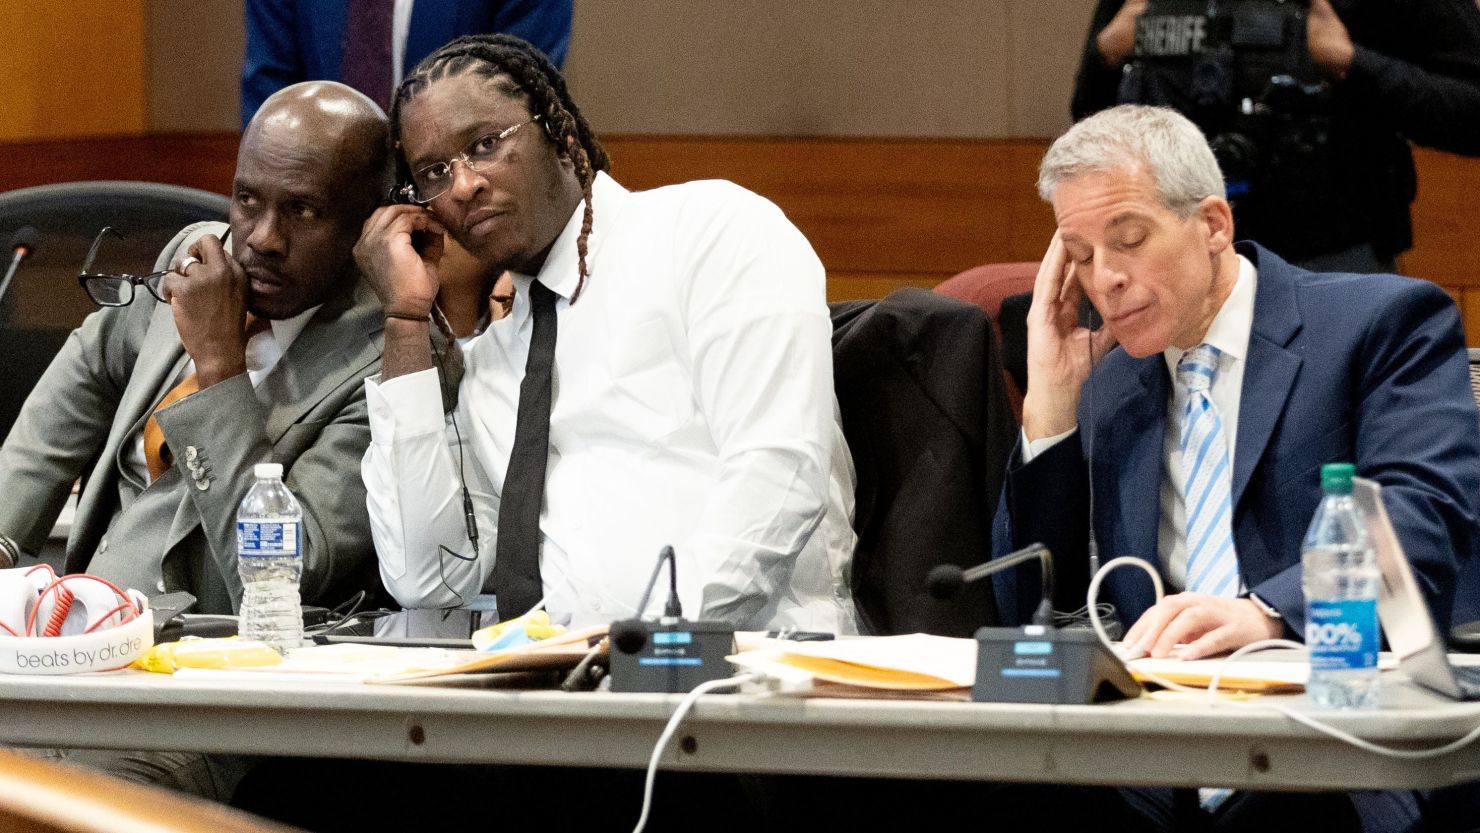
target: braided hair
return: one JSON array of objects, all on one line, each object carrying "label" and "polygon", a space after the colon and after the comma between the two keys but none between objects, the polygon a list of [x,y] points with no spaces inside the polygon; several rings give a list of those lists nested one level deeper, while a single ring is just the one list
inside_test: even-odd
[{"label": "braided hair", "polygon": [[410,181],[410,172],[404,152],[400,148],[401,109],[434,81],[472,71],[490,79],[504,74],[517,88],[505,91],[513,97],[524,96],[532,115],[540,118],[547,135],[554,142],[558,156],[572,161],[582,191],[584,207],[582,225],[577,241],[579,281],[570,303],[576,303],[589,276],[587,263],[588,239],[593,226],[592,187],[596,172],[609,170],[609,157],[568,93],[563,76],[535,46],[520,38],[504,34],[466,35],[450,42],[423,59],[397,89],[392,102],[390,117],[398,177],[403,181]]}]

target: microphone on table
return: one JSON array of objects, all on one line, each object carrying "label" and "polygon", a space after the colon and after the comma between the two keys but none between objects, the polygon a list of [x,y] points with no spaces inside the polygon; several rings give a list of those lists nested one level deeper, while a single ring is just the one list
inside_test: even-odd
[{"label": "microphone on table", "polygon": [[10,246],[11,257],[10,262],[3,276],[0,280],[0,301],[2,301],[15,274],[23,261],[33,254],[36,245],[37,231],[33,226],[24,226],[15,232],[11,239]]},{"label": "microphone on table", "polygon": [[1053,574],[1051,553],[1045,546],[1036,543],[992,561],[965,570],[953,565],[939,565],[927,575],[926,587],[936,599],[950,599],[965,585],[1031,560],[1041,562],[1043,595],[1030,624],[1022,627],[983,627],[976,632],[977,666],[971,700],[978,702],[1013,702],[1063,704],[1083,704],[1135,697],[1141,689],[1119,658],[1111,654],[1092,631],[1080,629],[1061,630],[1052,625]]},{"label": "microphone on table", "polygon": [[1037,542],[1024,548],[982,564],[964,570],[958,566],[950,564],[941,564],[932,569],[927,576],[926,587],[931,596],[937,600],[946,601],[956,596],[964,586],[1018,565],[1026,561],[1037,559],[1041,563],[1042,585],[1042,600],[1031,618],[1034,625],[1052,625],[1053,574],[1052,557],[1049,549]]},{"label": "microphone on table", "polygon": [[[733,672],[725,657],[734,652],[734,627],[726,622],[684,620],[676,581],[676,554],[671,546],[663,546],[637,610],[638,617],[612,622],[608,632],[611,646],[610,661],[612,690],[622,692],[656,692],[681,693],[690,691],[701,683],[730,676]],[[662,617],[642,618],[665,562],[669,568],[669,594]]]}]

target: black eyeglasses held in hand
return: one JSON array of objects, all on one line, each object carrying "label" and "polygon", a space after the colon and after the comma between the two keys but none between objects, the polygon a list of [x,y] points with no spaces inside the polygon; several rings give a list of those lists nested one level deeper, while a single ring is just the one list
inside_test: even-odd
[{"label": "black eyeglasses held in hand", "polygon": [[[124,236],[111,227],[104,227],[95,238],[78,276],[78,282],[94,303],[106,307],[120,307],[130,305],[135,297],[135,286],[142,285],[154,297],[162,303],[169,303],[162,295],[162,285],[165,277],[173,268],[141,276],[125,274],[95,273],[90,271],[104,240],[109,234],[121,240]],[[223,245],[230,237],[229,229],[222,239]]]}]

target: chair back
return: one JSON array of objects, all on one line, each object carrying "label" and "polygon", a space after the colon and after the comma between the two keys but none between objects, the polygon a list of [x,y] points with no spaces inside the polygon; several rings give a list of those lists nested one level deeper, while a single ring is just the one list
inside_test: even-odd
[{"label": "chair back", "polygon": [[1026,386],[1026,303],[1014,303],[1004,310],[1004,301],[1015,296],[1031,293],[1039,266],[1038,262],[1010,262],[982,265],[966,270],[936,286],[935,292],[972,303],[983,309],[992,323],[994,332],[1001,347],[1001,361],[1010,404],[1015,418],[1021,420],[1022,401]]},{"label": "chair back", "polygon": [[0,245],[5,245],[3,268],[9,265],[9,242],[19,229],[29,226],[37,230],[33,254],[22,264],[0,303],[0,385],[7,395],[0,399],[0,439],[7,435],[24,400],[69,333],[95,308],[75,278],[95,236],[103,226],[113,226],[125,239],[109,239],[93,268],[98,270],[143,274],[150,269],[158,252],[182,227],[200,220],[225,220],[230,204],[227,197],[197,189],[148,182],[94,181],[39,186],[0,193]]}]

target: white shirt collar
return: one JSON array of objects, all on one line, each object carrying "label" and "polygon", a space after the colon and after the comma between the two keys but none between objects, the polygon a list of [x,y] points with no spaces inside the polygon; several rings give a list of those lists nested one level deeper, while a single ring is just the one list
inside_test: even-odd
[{"label": "white shirt collar", "polygon": [[[531,282],[536,279],[568,301],[576,290],[579,279],[577,243],[583,221],[585,204],[583,199],[576,207],[563,230],[552,246],[537,277],[514,272],[512,277],[520,294],[526,295]],[[624,199],[630,192],[604,172],[597,172],[592,188],[593,228],[588,240],[587,263],[591,264],[604,237],[600,230],[609,228]]]},{"label": "white shirt collar", "polygon": [[[1212,322],[1202,342],[1217,348],[1225,359],[1243,360],[1247,355],[1253,319],[1257,280],[1257,274],[1252,262],[1238,254],[1239,268],[1235,285]],[[1186,350],[1173,345],[1164,350],[1164,358],[1174,379],[1176,368]]]},{"label": "white shirt collar", "polygon": [[272,320],[270,323],[273,336],[282,351],[286,351],[299,335],[314,315],[320,310],[323,305],[319,304],[291,318],[279,320]]}]

